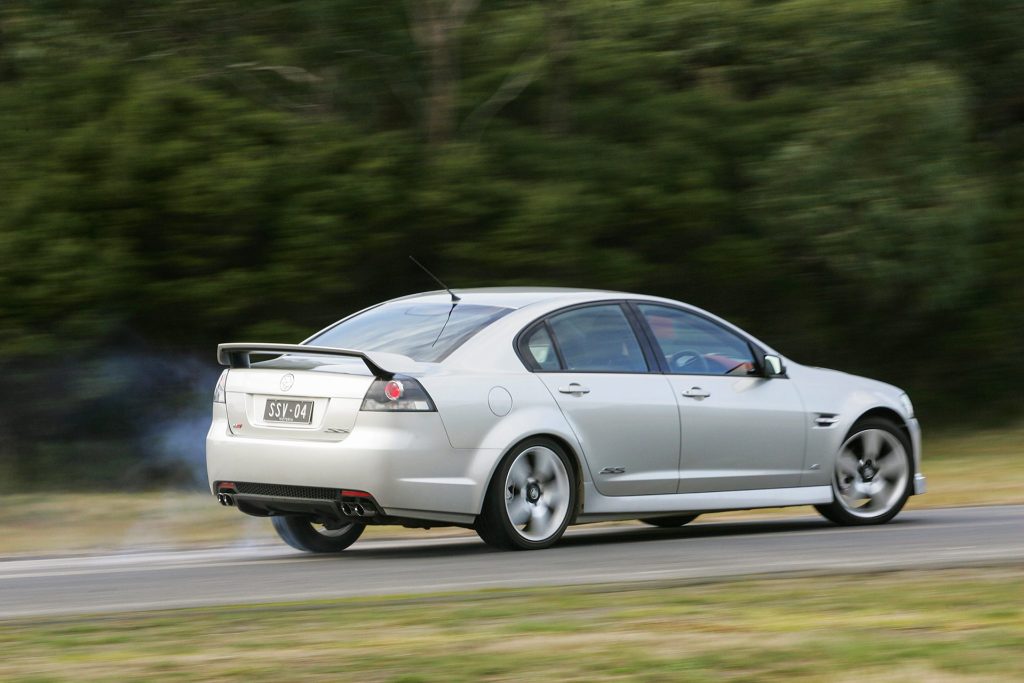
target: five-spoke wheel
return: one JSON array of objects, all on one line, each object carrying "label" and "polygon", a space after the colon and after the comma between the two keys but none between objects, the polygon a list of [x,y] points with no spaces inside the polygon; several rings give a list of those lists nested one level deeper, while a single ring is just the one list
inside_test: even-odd
[{"label": "five-spoke wheel", "polygon": [[521,442],[507,454],[494,476],[476,528],[482,539],[493,546],[503,548],[532,549],[548,547],[560,538],[571,519],[576,500],[575,481],[572,465],[563,449],[551,440],[539,438]]},{"label": "five-spoke wheel", "polygon": [[886,420],[868,418],[854,425],[836,456],[832,480],[834,499],[831,504],[816,507],[826,518],[841,524],[872,524],[888,522],[903,507],[909,494],[912,477],[911,450],[906,437],[897,427]]}]

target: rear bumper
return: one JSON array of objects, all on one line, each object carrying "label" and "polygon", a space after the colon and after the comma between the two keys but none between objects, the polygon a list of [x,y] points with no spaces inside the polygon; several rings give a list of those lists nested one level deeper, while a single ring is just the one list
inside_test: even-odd
[{"label": "rear bumper", "polygon": [[338,442],[253,438],[230,433],[223,404],[215,404],[206,443],[208,477],[212,492],[216,482],[235,481],[364,491],[370,493],[385,515],[418,520],[470,524],[480,511],[490,473],[501,454],[497,449],[453,449],[437,413],[360,413],[350,435]]}]

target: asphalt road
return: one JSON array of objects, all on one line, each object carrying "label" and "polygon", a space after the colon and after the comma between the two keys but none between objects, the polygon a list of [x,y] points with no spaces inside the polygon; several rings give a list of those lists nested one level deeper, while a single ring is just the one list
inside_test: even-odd
[{"label": "asphalt road", "polygon": [[651,580],[679,581],[773,573],[804,572],[818,573],[1024,563],[1024,505],[906,511],[892,523],[878,527],[840,528],[809,516],[785,520],[695,523],[684,528],[667,530],[641,526],[572,529],[557,547],[539,552],[494,552],[474,538],[358,542],[340,555],[312,557],[281,546],[32,559],[0,560],[0,618],[286,601],[334,597],[434,593],[472,589],[627,582]]}]

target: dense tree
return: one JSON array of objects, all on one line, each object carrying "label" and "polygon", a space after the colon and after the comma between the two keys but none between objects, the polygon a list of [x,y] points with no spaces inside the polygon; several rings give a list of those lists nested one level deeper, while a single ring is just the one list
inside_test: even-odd
[{"label": "dense tree", "polygon": [[[413,252],[457,286],[524,283],[633,289],[682,298],[729,316],[799,359],[879,376],[910,388],[926,418],[966,420],[1007,404],[1019,416],[1020,340],[1024,335],[1024,119],[1024,14],[1019,3],[889,0],[843,4],[825,0],[416,0],[391,4],[362,0],[10,1],[0,9],[0,366],[14,382],[0,400],[0,480],[44,479],[87,454],[137,466],[155,447],[150,425],[187,411],[194,383],[206,403],[213,343],[239,337],[291,341],[363,304],[433,286],[404,260]],[[133,384],[161,395],[161,410],[134,405]]]}]

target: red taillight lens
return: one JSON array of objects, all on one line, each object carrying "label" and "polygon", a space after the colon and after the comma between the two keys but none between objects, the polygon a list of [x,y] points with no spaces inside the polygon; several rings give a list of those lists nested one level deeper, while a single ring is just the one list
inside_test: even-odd
[{"label": "red taillight lens", "polygon": [[360,409],[364,411],[412,412],[422,411],[429,412],[437,411],[434,404],[424,388],[415,378],[403,376],[388,380],[378,379],[373,382],[368,389]]},{"label": "red taillight lens", "polygon": [[384,387],[384,394],[387,399],[391,401],[396,401],[400,399],[404,392],[404,386],[400,381],[394,380],[389,380]]}]

